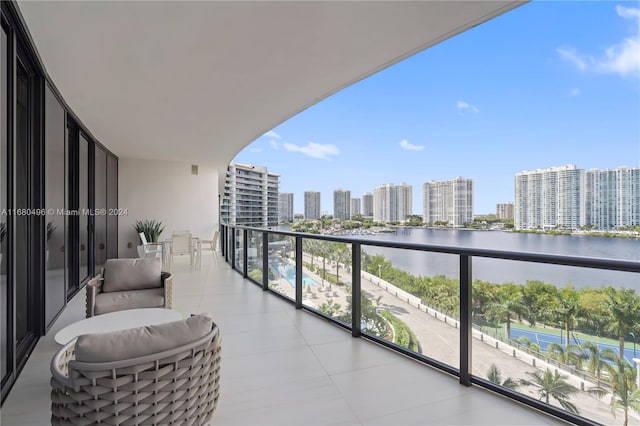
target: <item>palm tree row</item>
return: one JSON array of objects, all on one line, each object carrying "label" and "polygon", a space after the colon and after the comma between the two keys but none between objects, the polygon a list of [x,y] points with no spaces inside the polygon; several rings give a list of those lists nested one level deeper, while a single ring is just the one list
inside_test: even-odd
[{"label": "palm tree row", "polygon": [[[599,368],[603,368],[607,373],[610,389],[597,386],[586,390],[587,393],[600,398],[608,396],[610,409],[615,418],[621,410],[623,415],[623,426],[628,426],[629,413],[630,409],[640,414],[640,390],[637,385],[636,378],[636,369],[626,361],[619,358],[611,351],[608,355],[609,362],[603,362],[599,359]],[[503,387],[515,390],[522,386],[530,386],[536,388],[541,401],[549,404],[552,399],[558,402],[563,409],[574,414],[579,414],[578,406],[570,401],[571,397],[580,391],[567,381],[568,377],[556,370],[552,372],[548,367],[545,371],[526,372],[528,379],[517,380],[510,377],[503,378],[499,368],[493,363],[487,373],[488,380]],[[597,352],[597,346],[591,349]]]},{"label": "palm tree row", "polygon": [[[528,322],[532,327],[540,324],[552,327],[562,326],[566,348],[571,344],[570,335],[575,331],[617,339],[619,347],[619,355],[623,357],[626,338],[640,332],[640,299],[633,289],[618,289],[611,286],[605,287],[576,289],[570,284],[563,288],[537,280],[531,280],[522,285],[512,283],[497,284],[475,279],[472,290],[473,316],[477,323],[487,322],[493,324],[505,324],[507,340],[511,338],[511,325],[514,320]],[[394,267],[384,256],[363,254],[362,268],[375,275],[380,273],[383,279],[418,297],[435,308],[453,315],[459,315],[459,280],[440,275],[432,277],[413,275]],[[323,278],[327,272],[327,260],[334,263],[337,282],[339,281],[340,269],[351,265],[351,254],[348,244],[310,239],[303,239],[303,249],[311,258],[312,266],[315,258],[322,258]]]},{"label": "palm tree row", "polygon": [[[576,289],[570,284],[563,288],[558,288],[552,284],[536,280],[527,281],[524,285],[511,283],[499,284],[474,279],[472,290],[472,313],[475,323],[505,324],[507,340],[511,338],[511,325],[513,321],[526,321],[530,326],[543,325],[556,328],[561,324],[565,338],[565,346],[571,344],[571,333],[577,331],[598,336],[616,339],[619,344],[619,355],[623,356],[626,339],[640,331],[640,299],[633,289],[620,289],[609,286],[605,287]],[[440,276],[416,276],[395,268],[383,255],[363,256],[363,268],[376,276],[380,270],[382,278],[400,288],[420,298],[426,303],[439,310],[457,315],[459,311],[459,280]]]}]

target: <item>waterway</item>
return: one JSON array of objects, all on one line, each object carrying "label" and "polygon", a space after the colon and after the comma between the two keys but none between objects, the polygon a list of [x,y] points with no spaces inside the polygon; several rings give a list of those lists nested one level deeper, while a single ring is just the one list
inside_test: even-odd
[{"label": "waterway", "polygon": [[[480,248],[532,253],[554,254],[598,258],[604,258],[640,261],[640,240],[636,239],[515,233],[509,232],[415,228],[398,228],[396,232],[361,236],[355,238],[397,241],[469,248]],[[498,283],[512,282],[522,284],[529,280],[539,280],[554,284],[560,287],[570,284],[577,288],[588,287],[597,287],[609,285],[620,288],[633,288],[640,294],[640,274],[621,272],[513,261],[478,258],[473,258],[472,265],[473,278]],[[453,255],[363,246],[366,252],[372,254],[381,253],[398,268],[417,275],[443,275],[454,278],[459,276],[459,256]]]}]

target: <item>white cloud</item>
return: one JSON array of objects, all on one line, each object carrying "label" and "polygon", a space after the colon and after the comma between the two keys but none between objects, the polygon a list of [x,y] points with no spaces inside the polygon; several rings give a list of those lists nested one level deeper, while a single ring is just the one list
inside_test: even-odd
[{"label": "white cloud", "polygon": [[413,145],[406,140],[402,140],[399,144],[403,149],[411,151],[422,151],[424,148],[424,146]]},{"label": "white cloud", "polygon": [[457,107],[459,111],[467,110],[468,109],[476,113],[480,112],[479,111],[479,109],[475,106],[468,103],[464,101],[457,101]]},{"label": "white cloud", "polygon": [[270,147],[275,150],[279,150],[280,149],[279,142],[273,139],[269,141],[269,143]]},{"label": "white cloud", "polygon": [[294,152],[299,152],[310,157],[319,159],[330,160],[332,156],[338,155],[340,151],[337,146],[330,144],[319,144],[314,142],[310,142],[305,146],[299,146],[290,143],[284,142],[283,146],[287,151]]},{"label": "white cloud", "polygon": [[640,73],[640,35],[632,38],[627,38],[620,43],[614,45],[606,49],[605,54],[606,57],[597,63],[596,70],[605,73],[616,73],[625,76],[635,73]]},{"label": "white cloud", "polygon": [[571,63],[577,68],[581,71],[585,71],[587,67],[587,62],[590,58],[583,57],[583,56],[577,53],[575,49],[571,48],[557,48],[556,51],[564,60]]},{"label": "white cloud", "polygon": [[631,75],[635,75],[640,76],[640,8],[628,8],[618,5],[615,10],[619,16],[626,19],[632,19],[636,21],[634,26],[635,30],[633,34],[619,42],[607,47],[602,54],[598,57],[580,53],[573,48],[569,47],[563,47],[555,50],[563,59],[572,64],[581,71],[593,70],[595,72],[609,74],[618,74],[624,77]]},{"label": "white cloud", "polygon": [[262,135],[264,136],[273,139],[279,140],[283,138],[279,135],[279,134],[272,130],[269,131]]},{"label": "white cloud", "polygon": [[255,153],[259,153],[263,151],[263,149],[261,148],[254,148],[250,149],[250,152]]},{"label": "white cloud", "polygon": [[623,6],[619,5],[616,6],[616,11],[618,15],[624,18],[635,18],[640,19],[640,9],[634,8],[627,8]]},{"label": "white cloud", "polygon": [[577,96],[581,94],[581,90],[577,88],[574,88],[570,90],[569,95],[573,97]]}]

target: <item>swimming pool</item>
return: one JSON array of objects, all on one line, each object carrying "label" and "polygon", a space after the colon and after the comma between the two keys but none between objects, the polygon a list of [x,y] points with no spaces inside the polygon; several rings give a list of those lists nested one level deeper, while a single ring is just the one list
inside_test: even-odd
[{"label": "swimming pool", "polygon": [[[296,278],[295,267],[289,264],[279,264],[276,268],[279,273],[289,282],[292,287],[295,287],[295,282]],[[302,276],[302,281],[303,285],[318,286],[319,284],[306,274],[304,272]]]}]

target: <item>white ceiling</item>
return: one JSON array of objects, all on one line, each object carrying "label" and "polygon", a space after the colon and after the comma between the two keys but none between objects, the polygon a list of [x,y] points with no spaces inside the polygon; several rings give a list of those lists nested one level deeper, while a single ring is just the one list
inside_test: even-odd
[{"label": "white ceiling", "polygon": [[224,169],[237,153],[265,132],[325,97],[375,72],[458,33],[522,4],[514,1],[344,1],[241,1],[231,2],[209,1],[20,1],[19,6],[47,71],[68,104],[99,141],[121,157],[179,160]]}]

